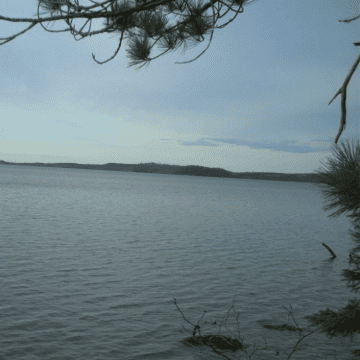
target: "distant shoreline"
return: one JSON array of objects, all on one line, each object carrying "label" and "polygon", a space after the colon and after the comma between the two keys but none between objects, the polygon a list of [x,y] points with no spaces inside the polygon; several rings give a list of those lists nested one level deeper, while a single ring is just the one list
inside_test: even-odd
[{"label": "distant shoreline", "polygon": [[108,163],[103,165],[89,164],[65,163],[21,163],[7,162],[0,160],[0,165],[19,165],[26,166],[49,167],[87,169],[98,170],[117,171],[164,174],[197,176],[230,178],[262,180],[279,181],[289,181],[315,183],[319,183],[315,176],[315,173],[306,173],[292,174],[282,173],[260,172],[247,172],[237,173],[225,170],[221,168],[214,168],[192,165],[186,166],[151,163],[130,164],[112,163]]}]

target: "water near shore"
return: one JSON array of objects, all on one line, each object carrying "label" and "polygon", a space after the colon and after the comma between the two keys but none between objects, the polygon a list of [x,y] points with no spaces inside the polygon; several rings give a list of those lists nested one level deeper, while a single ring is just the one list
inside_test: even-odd
[{"label": "water near shore", "polygon": [[[305,183],[182,176],[8,165],[0,167],[0,244],[1,248],[0,275],[0,359],[9,360],[34,359],[61,360],[117,359],[128,360],[148,359],[203,360],[212,358],[206,349],[185,347],[180,341],[190,334],[181,331],[182,326],[192,331],[174,305],[173,296],[188,319],[196,323],[206,309],[205,320],[222,319],[236,295],[235,309],[240,312],[240,328],[247,344],[263,346],[265,336],[268,349],[260,352],[251,359],[286,359],[297,340],[297,333],[263,328],[264,324],[287,323],[287,313],[281,306],[291,304],[299,326],[309,330],[304,317],[327,307],[337,309],[346,305],[348,299],[354,297],[341,277],[341,271],[347,267],[348,252],[352,246],[349,235],[350,224],[346,218],[330,219],[322,209],[323,201],[319,188],[314,184]],[[350,350],[358,348],[355,336],[353,344],[348,338],[328,338],[323,334],[314,334],[304,340],[291,359],[345,359],[351,356]],[[330,246],[338,256],[332,262],[322,242]],[[201,330],[207,335],[215,332],[210,325]],[[235,322],[230,319],[228,329],[236,331]]]}]

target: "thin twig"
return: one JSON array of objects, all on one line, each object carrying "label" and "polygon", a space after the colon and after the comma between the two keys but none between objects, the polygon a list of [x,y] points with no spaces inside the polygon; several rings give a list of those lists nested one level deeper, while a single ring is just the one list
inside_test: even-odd
[{"label": "thin twig", "polygon": [[328,246],[324,243],[321,244],[331,253],[333,259],[337,257],[336,256],[335,253],[331,250],[329,246]]},{"label": "thin twig", "polygon": [[346,92],[347,86],[360,61],[360,55],[358,55],[358,56],[351,67],[347,76],[345,79],[343,84],[338,91],[334,96],[329,103],[329,106],[333,100],[340,94],[341,94],[341,111],[340,124],[337,135],[336,136],[334,142],[337,143],[340,136],[345,128],[346,124]]},{"label": "thin twig", "polygon": [[359,18],[360,18],[360,14],[352,18],[343,20],[339,20],[339,22],[343,22],[348,23]]},{"label": "thin twig", "polygon": [[290,358],[295,351],[300,342],[306,337],[314,333],[318,330],[318,328],[305,335],[300,338],[299,339],[296,344],[292,351],[289,355],[287,359],[287,360],[290,359]]},{"label": "thin twig", "polygon": [[287,359],[288,360],[289,360],[292,355],[295,351],[297,347],[303,339],[310,335],[314,333],[321,328],[319,327],[305,335],[301,335],[302,330],[299,330],[298,325],[292,313],[292,308],[290,304],[289,309],[288,309],[284,306],[283,306],[288,312],[288,320],[290,314],[295,324],[298,329],[297,331],[299,335],[299,338],[292,351],[289,355]]}]

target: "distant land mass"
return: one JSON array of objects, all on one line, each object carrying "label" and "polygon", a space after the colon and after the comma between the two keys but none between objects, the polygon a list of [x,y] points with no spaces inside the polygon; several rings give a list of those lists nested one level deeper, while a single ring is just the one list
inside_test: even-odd
[{"label": "distant land mass", "polygon": [[0,160],[0,165],[19,165],[26,166],[49,167],[87,169],[97,170],[120,171],[130,172],[149,173],[180,175],[200,176],[245,179],[283,181],[289,181],[315,183],[319,183],[314,173],[299,173],[293,174],[265,172],[245,172],[237,173],[225,170],[221,168],[214,168],[192,165],[186,166],[151,163],[130,164],[112,163],[108,163],[103,165],[89,164],[65,163],[19,163],[7,162]]}]

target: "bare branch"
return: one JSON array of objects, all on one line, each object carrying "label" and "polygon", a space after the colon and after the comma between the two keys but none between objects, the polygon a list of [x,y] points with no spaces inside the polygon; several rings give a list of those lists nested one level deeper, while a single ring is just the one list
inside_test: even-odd
[{"label": "bare branch", "polygon": [[359,18],[360,18],[360,14],[352,18],[343,20],[339,20],[339,22],[343,22],[348,23]]},{"label": "bare branch", "polygon": [[358,56],[351,67],[347,76],[344,81],[343,85],[341,87],[331,100],[329,103],[329,106],[333,100],[340,94],[341,94],[341,111],[340,124],[338,132],[334,140],[335,144],[337,143],[340,136],[345,128],[346,124],[346,92],[347,86],[360,61],[360,55],[358,55]]},{"label": "bare branch", "polygon": [[[141,5],[124,11],[111,11],[106,12],[98,11],[90,13],[86,13],[76,12],[71,14],[55,16],[51,16],[46,18],[40,18],[36,19],[30,18],[12,18],[0,16],[0,20],[3,20],[13,22],[25,22],[38,23],[48,21],[52,21],[65,20],[69,18],[73,19],[84,18],[94,19],[95,18],[101,18],[115,16],[127,16],[131,14],[148,10],[151,10],[167,3],[172,0],[159,0],[159,1]],[[211,3],[204,6],[205,10],[211,6]],[[102,3],[103,4],[111,2],[114,2],[114,0],[109,0]],[[82,11],[82,9],[89,9],[90,7],[80,7]],[[96,7],[101,4],[97,4],[92,6],[91,7]]]},{"label": "bare branch", "polygon": [[299,338],[292,351],[289,355],[287,359],[287,360],[290,359],[290,358],[295,351],[300,342],[305,338],[310,335],[314,333],[320,329],[318,328],[316,328],[316,329],[312,331],[307,334],[300,337]]},{"label": "bare branch", "polygon": [[121,35],[120,41],[117,49],[112,57],[105,61],[101,62],[100,62],[95,59],[95,56],[92,52],[92,56],[95,62],[97,62],[99,64],[103,64],[111,60],[116,56],[119,51],[120,50],[123,38],[124,30]]},{"label": "bare branch", "polygon": [[321,244],[329,251],[332,256],[332,259],[336,258],[336,256],[334,252],[333,252],[329,246],[324,243]]},{"label": "bare branch", "polygon": [[290,305],[288,310],[283,304],[283,308],[285,308],[288,312],[288,320],[290,314],[298,330],[297,329],[299,336],[298,340],[290,354],[288,356],[287,360],[289,360],[292,355],[296,350],[297,347],[303,339],[319,330],[321,328],[319,327],[305,335],[303,335],[301,334],[301,330],[299,330],[298,325],[292,313],[292,305],[291,307]]},{"label": "bare branch", "polygon": [[[26,32],[36,25],[36,23],[34,23],[32,24],[22,31],[12,36],[5,38],[0,38],[0,40],[5,40],[1,42],[0,45],[2,45],[13,40],[18,36]],[[0,15],[0,19],[1,21],[1,17]]]},{"label": "bare branch", "polygon": [[[249,359],[250,360],[256,351],[261,350],[266,350],[267,348],[266,340],[264,337],[265,343],[265,347],[260,348],[254,344],[254,350],[249,354],[246,348],[249,347],[243,344],[243,338],[241,338],[238,319],[240,314],[234,308],[235,296],[234,301],[221,322],[219,329],[219,335],[211,335],[201,336],[200,330],[200,326],[192,324],[184,315],[176,303],[176,299],[174,298],[175,304],[182,316],[186,321],[194,327],[194,331],[192,337],[184,339],[182,342],[187,345],[190,346],[202,345],[210,347],[215,353],[225,358],[226,359],[231,360],[224,353],[219,351],[218,348],[224,350],[219,343],[221,339],[228,344],[232,344],[226,339],[234,340],[241,344],[241,346],[231,349],[236,351],[240,350],[244,351]],[[241,342],[235,339],[229,338],[225,336],[220,334],[222,324],[225,323],[225,329],[226,327],[226,322],[228,318],[231,308],[236,314],[237,312],[236,320],[239,331],[239,338]],[[298,346],[304,339],[322,328],[320,326],[316,328],[303,336],[302,329],[299,328],[297,323],[293,315],[291,306],[289,306],[289,309],[283,306],[288,312],[288,322],[291,315],[293,321],[296,326],[296,330],[298,333],[299,337],[290,354],[288,355],[287,360],[289,360],[296,350]],[[217,342],[208,341],[213,338],[217,338]],[[195,334],[196,330],[198,330],[200,336],[196,337]],[[215,326],[216,322],[210,324]],[[278,351],[276,355],[280,354]],[[190,331],[183,328],[188,332]],[[206,320],[205,323],[209,323]],[[199,324],[200,319],[197,324]]]},{"label": "bare branch", "polygon": [[[201,319],[200,317],[200,319],[197,324],[197,325],[192,324],[191,322],[187,320],[182,312],[178,306],[176,302],[176,298],[174,297],[173,296],[174,302],[174,303],[184,319],[185,320],[191,325],[195,327],[194,328],[198,326],[199,322]],[[206,311],[204,311],[204,313],[202,317],[204,316]]]}]

